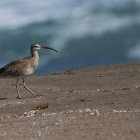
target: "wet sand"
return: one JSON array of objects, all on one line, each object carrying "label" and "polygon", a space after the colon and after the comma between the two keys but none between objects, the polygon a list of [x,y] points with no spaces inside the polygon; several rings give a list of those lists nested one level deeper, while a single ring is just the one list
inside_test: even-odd
[{"label": "wet sand", "polygon": [[75,70],[71,70],[59,73],[47,74],[31,77],[26,79],[27,85],[35,92],[43,95],[43,96],[34,98],[20,85],[20,93],[23,99],[16,99],[15,80],[8,79],[0,80],[0,139],[3,140],[66,140],[140,140],[140,64],[124,64],[122,65],[114,65],[94,68],[86,68]]}]

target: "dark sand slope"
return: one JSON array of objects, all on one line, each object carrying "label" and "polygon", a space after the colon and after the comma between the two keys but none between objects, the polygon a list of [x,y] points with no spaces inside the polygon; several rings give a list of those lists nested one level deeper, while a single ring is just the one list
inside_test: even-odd
[{"label": "dark sand slope", "polygon": [[21,86],[20,89],[21,96],[25,98],[20,100],[15,98],[16,96],[16,92],[15,88],[12,84],[16,80],[4,80],[0,79],[0,139],[3,140],[7,139],[14,140],[140,140],[140,64],[130,64],[126,65],[116,65],[104,67],[83,69],[68,71],[62,73],[58,73],[34,77],[29,78],[26,80],[29,87],[35,91],[44,95],[44,96],[36,98],[26,98],[31,96]]}]

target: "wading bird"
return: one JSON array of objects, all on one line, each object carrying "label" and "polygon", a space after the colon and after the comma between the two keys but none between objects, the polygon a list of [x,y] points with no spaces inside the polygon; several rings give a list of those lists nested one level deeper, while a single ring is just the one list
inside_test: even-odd
[{"label": "wading bird", "polygon": [[25,83],[25,78],[30,75],[32,75],[37,68],[39,59],[38,50],[43,49],[49,49],[57,52],[58,51],[52,48],[37,44],[32,44],[30,49],[31,51],[31,56],[23,58],[24,59],[17,60],[10,63],[1,68],[0,69],[0,78],[15,78],[17,79],[16,83],[17,97],[19,99],[21,99],[19,92],[18,85],[19,79],[22,79],[23,83],[23,87],[31,93],[34,97],[37,96],[31,89],[29,89]]}]

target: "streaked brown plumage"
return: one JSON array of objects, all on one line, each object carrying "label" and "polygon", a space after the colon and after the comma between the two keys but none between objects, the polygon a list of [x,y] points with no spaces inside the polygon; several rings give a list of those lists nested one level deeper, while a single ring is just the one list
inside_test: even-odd
[{"label": "streaked brown plumage", "polygon": [[14,61],[6,65],[0,69],[0,78],[16,78],[17,80],[16,85],[17,93],[18,97],[16,98],[21,98],[19,92],[18,87],[18,83],[19,79],[23,79],[23,84],[24,88],[28,90],[33,96],[36,96],[33,91],[32,91],[26,86],[24,78],[34,73],[34,72],[37,68],[39,59],[38,52],[39,49],[49,49],[53,50],[57,52],[58,51],[54,49],[49,47],[42,46],[38,44],[32,44],[30,50],[31,48],[31,56],[27,57],[24,58],[20,60]]}]

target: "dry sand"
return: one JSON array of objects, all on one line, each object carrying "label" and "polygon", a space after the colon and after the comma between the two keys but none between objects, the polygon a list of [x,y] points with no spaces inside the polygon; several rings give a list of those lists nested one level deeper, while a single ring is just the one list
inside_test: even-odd
[{"label": "dry sand", "polygon": [[23,99],[16,99],[16,91],[14,86],[15,80],[6,79],[4,80],[0,79],[0,140],[140,140],[140,64],[127,64],[123,65],[116,65],[94,68],[88,68],[76,70],[72,70],[60,73],[48,74],[40,76],[37,76],[26,79],[27,84],[30,88],[38,93],[43,94],[41,97],[33,98],[20,85],[20,92]]}]

